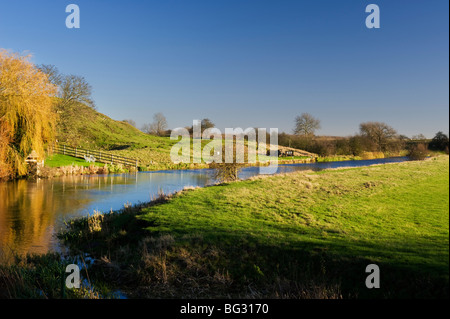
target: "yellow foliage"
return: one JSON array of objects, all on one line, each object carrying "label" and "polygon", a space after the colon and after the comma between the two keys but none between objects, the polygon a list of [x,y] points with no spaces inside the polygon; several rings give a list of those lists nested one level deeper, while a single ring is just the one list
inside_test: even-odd
[{"label": "yellow foliage", "polygon": [[7,127],[9,133],[6,160],[12,168],[15,174],[22,175],[26,173],[25,159],[33,149],[42,157],[44,156],[44,143],[52,141],[55,134],[56,116],[53,97],[57,94],[57,89],[49,80],[47,75],[37,69],[35,65],[30,62],[30,56],[23,56],[0,49],[0,115],[1,125]]},{"label": "yellow foliage", "polygon": [[363,152],[361,156],[362,159],[367,160],[372,159],[376,159],[385,158],[385,156],[383,152]]},{"label": "yellow foliage", "polygon": [[12,172],[11,166],[7,161],[7,157],[8,149],[10,141],[10,130],[6,123],[2,120],[0,118],[0,181],[4,179],[8,179]]}]

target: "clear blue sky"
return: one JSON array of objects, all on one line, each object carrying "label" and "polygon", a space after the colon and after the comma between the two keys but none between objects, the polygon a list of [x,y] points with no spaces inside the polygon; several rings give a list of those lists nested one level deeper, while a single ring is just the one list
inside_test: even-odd
[{"label": "clear blue sky", "polygon": [[[139,1],[89,0],[51,1],[29,0],[0,0],[0,47],[33,54],[33,61],[38,64],[55,64],[63,73],[83,75],[94,88],[94,97],[99,111],[117,120],[132,118],[140,125],[152,121],[153,113],[164,112],[171,128],[192,125],[192,119],[209,118],[219,127],[277,127],[281,131],[292,132],[295,115],[308,112],[321,120],[322,126],[319,135],[349,135],[357,132],[361,121],[384,121],[407,136],[422,133],[431,138],[439,130],[449,133],[449,2],[445,0],[410,1],[400,0],[342,0],[294,0],[177,0]],[[381,12],[381,29],[367,29],[365,25],[365,6],[371,2],[379,5]],[[79,4],[81,12],[81,29],[67,29],[65,7],[71,3]]]}]

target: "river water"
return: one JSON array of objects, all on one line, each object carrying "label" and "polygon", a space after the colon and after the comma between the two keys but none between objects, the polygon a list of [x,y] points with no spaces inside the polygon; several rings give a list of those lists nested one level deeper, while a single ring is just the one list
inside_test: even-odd
[{"label": "river water", "polygon": [[[125,205],[148,201],[157,196],[159,192],[172,193],[189,186],[200,187],[213,183],[212,171],[205,169],[200,170],[191,170],[140,172],[132,174],[68,176],[47,180],[41,179],[33,181],[22,180],[0,183],[0,263],[9,262],[13,254],[38,253],[44,253],[50,251],[58,251],[60,245],[54,235],[64,228],[64,222],[70,219],[93,214],[94,210],[105,212],[120,209]],[[331,168],[354,167],[405,161],[405,157],[383,159],[339,162],[279,165],[278,173],[291,172],[301,170],[321,170]],[[239,178],[245,179],[259,174],[259,167],[247,167],[241,171]]]}]

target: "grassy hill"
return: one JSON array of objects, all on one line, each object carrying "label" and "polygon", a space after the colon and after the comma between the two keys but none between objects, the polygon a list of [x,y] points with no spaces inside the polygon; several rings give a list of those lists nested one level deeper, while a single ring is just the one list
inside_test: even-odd
[{"label": "grassy hill", "polygon": [[[107,151],[113,154],[139,159],[140,167],[146,170],[197,168],[206,168],[207,164],[174,164],[170,158],[170,153],[172,146],[178,141],[173,141],[168,137],[160,137],[146,134],[126,122],[114,120],[103,114],[83,104],[74,104],[59,112],[59,118],[57,130],[57,139],[60,144],[64,144],[73,147],[78,147],[90,150],[100,150]],[[249,152],[247,140],[244,145],[246,154]],[[258,155],[258,159],[267,161],[267,157]],[[208,144],[210,141],[204,140],[201,145]]]},{"label": "grassy hill", "polygon": [[142,166],[148,166],[150,165],[163,168],[171,164],[170,157],[170,150],[175,141],[171,141],[169,137],[159,137],[146,134],[129,124],[121,121],[116,121],[101,113],[83,104],[77,104],[67,108],[63,111],[58,112],[60,116],[57,131],[57,139],[60,144],[65,144],[74,147],[79,147],[91,150],[105,150],[115,154],[139,159]]}]

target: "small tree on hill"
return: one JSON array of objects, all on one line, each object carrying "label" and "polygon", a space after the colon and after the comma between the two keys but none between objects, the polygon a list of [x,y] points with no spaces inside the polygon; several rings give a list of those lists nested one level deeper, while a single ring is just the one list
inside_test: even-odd
[{"label": "small tree on hill", "polygon": [[144,124],[144,125],[142,129],[145,133],[153,135],[162,136],[164,135],[166,131],[168,126],[167,121],[165,117],[161,112],[154,114],[153,118],[153,122],[150,124]]},{"label": "small tree on hill", "polygon": [[133,126],[134,127],[136,127],[136,122],[134,120],[130,119],[126,119],[122,121],[126,123],[127,123]]},{"label": "small tree on hill", "polygon": [[41,65],[37,67],[39,70],[47,75],[49,81],[58,88],[58,92],[57,96],[59,99],[57,105],[58,108],[63,111],[68,105],[74,105],[77,103],[81,103],[95,109],[95,103],[92,97],[92,86],[88,83],[84,77],[73,75],[68,75],[60,74],[58,68],[53,65]]}]

